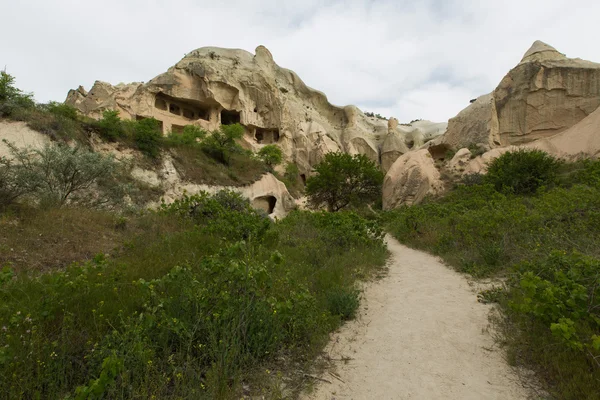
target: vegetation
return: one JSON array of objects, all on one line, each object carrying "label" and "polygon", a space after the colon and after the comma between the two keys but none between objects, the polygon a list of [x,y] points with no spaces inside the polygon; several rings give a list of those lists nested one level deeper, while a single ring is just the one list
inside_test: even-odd
[{"label": "vegetation", "polygon": [[540,187],[554,184],[557,178],[561,162],[544,152],[539,150],[531,150],[521,149],[519,150],[505,153],[493,161],[489,167],[484,180],[494,186],[497,191],[506,193],[523,194],[534,194]]},{"label": "vegetation", "polygon": [[542,152],[521,152],[500,157],[490,165],[489,173],[458,187],[446,196],[417,206],[395,210],[386,214],[389,229],[400,241],[436,254],[461,271],[477,276],[506,276],[506,286],[482,294],[482,298],[499,302],[506,314],[501,323],[512,362],[533,367],[546,382],[557,399],[595,399],[600,395],[597,382],[600,378],[600,308],[598,288],[600,270],[600,161],[583,161],[572,164],[561,164]]},{"label": "vegetation", "polygon": [[0,207],[5,207],[21,197],[27,196],[37,204],[64,206],[68,202],[73,203],[98,206],[121,201],[125,190],[117,183],[114,175],[119,166],[112,157],[93,152],[79,147],[71,147],[64,145],[47,145],[40,150],[19,149],[6,141],[12,156],[10,159],[5,157],[0,158]]},{"label": "vegetation", "polygon": [[257,155],[271,170],[275,166],[281,164],[283,157],[281,149],[275,145],[266,145],[259,150]]},{"label": "vegetation", "polygon": [[168,136],[167,143],[173,145],[187,145],[187,146],[196,144],[203,139],[208,133],[196,125],[186,125],[181,133],[171,132]]},{"label": "vegetation", "polygon": [[[229,191],[212,196],[201,193],[164,206],[158,211],[121,217],[107,212],[69,208],[38,210],[19,208],[3,217],[2,221],[17,220],[21,230],[40,233],[39,237],[54,237],[46,241],[27,240],[11,242],[12,249],[0,248],[0,263],[13,255],[39,252],[64,254],[63,263],[41,275],[32,272],[22,260],[0,272],[0,375],[11,379],[0,379],[0,392],[8,398],[239,398],[243,383],[259,396],[276,381],[279,370],[291,375],[315,356],[341,321],[352,316],[358,303],[355,283],[383,264],[386,257],[382,228],[352,213],[318,213],[296,212],[277,224],[250,208],[248,201]],[[52,222],[58,220],[79,228],[78,234],[61,235]],[[80,246],[100,254],[93,256],[72,249]],[[69,243],[75,236],[84,238],[85,243]]]},{"label": "vegetation", "polygon": [[327,153],[322,162],[315,167],[316,175],[306,180],[306,191],[310,205],[315,208],[326,206],[329,211],[338,211],[346,207],[375,202],[381,199],[381,191],[384,175],[377,165],[362,154],[352,156],[346,153]]},{"label": "vegetation", "polygon": [[204,152],[223,164],[229,165],[232,155],[243,151],[236,140],[242,138],[244,133],[244,128],[239,124],[233,124],[231,125],[221,125],[219,129],[211,133],[207,138],[203,140],[201,145]]}]

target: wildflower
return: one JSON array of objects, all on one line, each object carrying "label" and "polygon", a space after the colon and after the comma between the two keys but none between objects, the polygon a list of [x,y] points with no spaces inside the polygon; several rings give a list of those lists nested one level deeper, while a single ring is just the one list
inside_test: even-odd
[{"label": "wildflower", "polygon": [[7,331],[9,329],[5,326],[3,326],[2,329],[3,331]]}]

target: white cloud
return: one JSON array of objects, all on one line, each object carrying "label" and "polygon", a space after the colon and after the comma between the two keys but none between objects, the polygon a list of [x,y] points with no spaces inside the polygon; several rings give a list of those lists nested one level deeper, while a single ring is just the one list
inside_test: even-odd
[{"label": "white cloud", "polygon": [[38,101],[63,100],[68,90],[82,84],[88,88],[97,79],[113,82],[146,81],[165,70],[192,49],[205,46],[235,47],[252,51],[259,44],[267,45],[281,66],[294,70],[309,85],[326,93],[334,105],[356,104],[363,109],[397,117],[402,121],[423,118],[440,121],[450,118],[467,105],[470,99],[493,90],[504,74],[517,63],[534,40],[543,40],[569,56],[600,61],[600,49],[592,42],[597,36],[597,17],[600,13],[600,3],[594,0],[581,0],[576,4],[563,0],[508,0],[501,2],[474,0],[428,0],[419,2],[402,0],[307,0],[203,1],[183,0],[178,2],[130,0],[105,0],[101,2],[84,2],[72,0],[21,0],[4,7],[0,32],[0,64],[5,64],[21,88],[35,92]]}]

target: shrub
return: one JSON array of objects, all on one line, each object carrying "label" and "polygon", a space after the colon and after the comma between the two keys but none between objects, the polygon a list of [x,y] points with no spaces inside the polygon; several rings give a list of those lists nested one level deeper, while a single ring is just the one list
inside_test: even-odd
[{"label": "shrub", "polygon": [[0,71],[0,116],[11,116],[14,111],[18,109],[24,109],[33,108],[35,105],[32,94],[26,93],[14,86],[15,78],[4,71]]},{"label": "shrub", "polygon": [[315,207],[326,206],[329,211],[336,211],[349,206],[356,206],[380,200],[384,175],[376,164],[361,154],[352,156],[346,153],[328,153],[322,162],[315,167],[317,175],[309,178],[306,183],[306,191],[310,206]]},{"label": "shrub", "polygon": [[491,162],[484,180],[493,185],[499,191],[504,193],[523,194],[534,194],[540,187],[552,185],[556,180],[561,162],[543,151],[537,150],[527,150],[522,149],[505,153]]},{"label": "shrub", "polygon": [[152,158],[156,158],[160,153],[160,148],[163,138],[163,136],[160,127],[159,121],[153,118],[146,118],[139,121],[137,121],[133,128],[133,139],[138,149],[146,155]]},{"label": "shrub", "polygon": [[195,125],[186,125],[184,128],[182,133],[178,133],[172,132],[168,135],[167,139],[167,143],[171,145],[195,145],[199,139],[202,140],[208,134],[203,129]]},{"label": "shrub", "polygon": [[23,168],[12,160],[6,157],[0,157],[0,208],[3,208],[11,204],[19,198],[35,191],[37,186],[36,180],[36,176],[32,174],[30,170]]},{"label": "shrub", "polygon": [[60,118],[63,118],[71,120],[78,120],[78,115],[77,110],[71,106],[63,103],[54,102],[50,102],[47,104],[41,106],[49,112],[54,115]]},{"label": "shrub", "polygon": [[124,135],[124,130],[121,119],[119,117],[119,112],[116,110],[105,110],[102,115],[101,119],[97,121],[97,125],[99,129],[100,135],[110,141],[114,141]]},{"label": "shrub", "polygon": [[282,151],[278,146],[274,145],[266,145],[260,149],[258,153],[258,157],[270,168],[281,163],[282,161]]},{"label": "shrub", "polygon": [[[104,193],[94,192],[103,179],[108,179],[112,177],[118,166],[112,157],[89,151],[79,147],[72,148],[65,145],[47,145],[40,150],[20,149],[11,144],[7,144],[15,161],[2,160],[2,168],[6,176],[19,181],[26,180],[26,184],[17,183],[12,185],[14,194],[19,194],[14,199],[25,194],[32,194],[38,202],[62,206],[68,202],[91,205],[100,205],[109,203],[111,199]],[[109,188],[114,189],[115,183],[106,184]]]},{"label": "shrub", "polygon": [[230,125],[223,125],[217,130],[212,132],[201,144],[203,151],[205,152],[216,160],[227,165],[229,164],[233,153],[239,153],[242,151],[241,147],[237,144],[236,140],[242,138],[244,131],[244,127],[239,124],[234,124]]}]

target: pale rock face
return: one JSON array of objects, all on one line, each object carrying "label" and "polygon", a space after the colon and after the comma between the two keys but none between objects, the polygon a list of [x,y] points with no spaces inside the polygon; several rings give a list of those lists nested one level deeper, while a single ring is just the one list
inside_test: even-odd
[{"label": "pale rock face", "polygon": [[364,154],[375,161],[379,161],[378,149],[387,131],[386,121],[366,117],[356,106],[338,107],[331,104],[323,93],[310,88],[292,71],[279,67],[274,61],[270,52],[263,46],[258,46],[255,55],[242,50],[206,47],[190,52],[178,63],[167,71],[144,84],[140,83],[113,86],[103,82],[96,82],[88,93],[82,88],[69,91],[66,102],[88,116],[99,118],[104,110],[119,110],[122,118],[135,119],[153,117],[162,122],[164,133],[181,131],[185,125],[194,124],[208,130],[215,130],[222,124],[239,122],[246,127],[246,145],[255,150],[264,144],[276,143],[281,147],[288,161],[297,162],[302,173],[308,174],[327,152],[338,151]]},{"label": "pale rock face", "polygon": [[455,149],[477,143],[487,144],[491,147],[496,147],[525,144],[555,135],[573,126],[585,118],[600,106],[600,64],[578,59],[570,59],[543,42],[537,41],[526,53],[520,63],[507,74],[491,94],[481,97],[451,120],[443,142]]},{"label": "pale rock face", "polygon": [[538,140],[527,145],[527,147],[537,148],[545,151],[558,157],[569,159],[575,158],[579,156],[584,156],[596,158],[600,157],[600,107],[588,116],[567,130],[548,138]]},{"label": "pale rock face", "polygon": [[387,210],[399,207],[405,205],[409,206],[420,202],[428,195],[435,195],[441,193],[444,189],[444,185],[441,179],[439,171],[435,167],[433,158],[427,149],[421,149],[419,150],[410,152],[397,159],[385,176],[383,187],[383,208]]},{"label": "pale rock face", "polygon": [[11,154],[8,147],[4,141],[5,140],[19,148],[23,148],[40,149],[51,143],[50,138],[46,135],[40,133],[29,128],[25,122],[0,121],[0,157],[5,157],[10,158]]},{"label": "pale rock face", "polygon": [[472,154],[470,150],[466,148],[462,148],[456,152],[452,159],[450,160],[446,166],[446,169],[451,176],[456,177],[460,177],[465,170],[471,159]]}]

